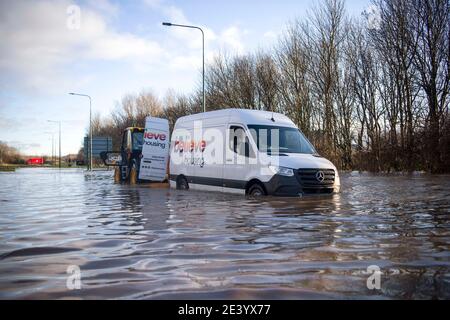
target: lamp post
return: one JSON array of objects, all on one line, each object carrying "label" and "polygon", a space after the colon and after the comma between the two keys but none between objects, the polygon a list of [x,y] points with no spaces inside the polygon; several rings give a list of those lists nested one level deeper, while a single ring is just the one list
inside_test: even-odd
[{"label": "lamp post", "polygon": [[61,156],[61,121],[48,120],[48,122],[55,123],[57,123],[59,126],[59,169],[61,169],[61,159],[62,161]]},{"label": "lamp post", "polygon": [[44,132],[47,134],[51,135],[52,147],[52,151],[51,156],[52,166],[54,166],[54,133],[52,132]]},{"label": "lamp post", "polygon": [[70,95],[86,97],[89,99],[89,107],[90,105],[89,116],[90,120],[88,121],[90,122],[89,129],[90,140],[89,145],[89,153],[88,151],[89,157],[89,171],[92,171],[93,167],[92,150],[92,142],[93,138],[92,129],[92,100],[90,96],[85,94],[73,93],[69,93]]},{"label": "lamp post", "polygon": [[206,112],[205,90],[205,43],[204,32],[201,27],[196,26],[177,24],[167,22],[163,22],[162,24],[163,26],[174,27],[179,27],[195,29],[200,30],[202,34],[202,46],[203,50],[202,59],[202,66],[203,64],[202,71],[202,76],[203,96],[203,112]]}]

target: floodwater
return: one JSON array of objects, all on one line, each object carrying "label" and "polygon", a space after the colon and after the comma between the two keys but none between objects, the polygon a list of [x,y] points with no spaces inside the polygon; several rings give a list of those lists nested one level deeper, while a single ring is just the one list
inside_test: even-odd
[{"label": "floodwater", "polygon": [[[338,299],[407,299],[450,298],[450,176],[410,175],[381,176],[352,173],[342,175],[342,195],[296,199],[275,198],[247,199],[241,196],[118,185],[113,183],[112,172],[95,172],[92,176],[81,170],[21,169],[13,173],[0,173],[0,299],[102,299],[107,298],[130,299]],[[376,288],[379,275],[379,289],[369,290],[367,283]]]}]

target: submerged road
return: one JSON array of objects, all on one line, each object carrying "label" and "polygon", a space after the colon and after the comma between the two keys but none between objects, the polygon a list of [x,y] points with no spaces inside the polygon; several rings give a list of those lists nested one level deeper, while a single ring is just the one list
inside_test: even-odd
[{"label": "submerged road", "polygon": [[[13,173],[0,173],[0,298],[86,298],[164,299],[168,298],[215,299],[267,298],[272,299],[357,298],[372,299],[413,298],[417,299],[440,298],[450,299],[450,176],[412,175],[378,175],[347,173],[342,175],[343,190],[340,195],[299,199],[267,198],[259,200],[230,195],[119,185],[113,183],[112,172],[95,172],[91,175],[76,169],[19,169]],[[379,290],[373,276],[379,276]]]}]

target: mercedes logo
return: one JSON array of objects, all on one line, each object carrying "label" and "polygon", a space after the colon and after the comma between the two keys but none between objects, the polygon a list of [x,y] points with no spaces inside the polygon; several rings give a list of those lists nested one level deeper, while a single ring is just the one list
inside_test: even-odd
[{"label": "mercedes logo", "polygon": [[323,182],[325,178],[325,175],[323,171],[318,171],[316,174],[316,178],[318,182]]}]

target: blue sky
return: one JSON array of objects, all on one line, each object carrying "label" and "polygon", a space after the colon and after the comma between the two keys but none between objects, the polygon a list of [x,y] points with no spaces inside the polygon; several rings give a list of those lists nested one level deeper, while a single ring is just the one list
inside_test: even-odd
[{"label": "blue sky", "polygon": [[[304,17],[318,1],[284,0],[226,0],[187,0],[183,1],[157,0],[138,0],[124,1],[100,0],[72,1],[68,0],[44,1],[0,0],[0,99],[0,140],[19,148],[23,153],[42,155],[51,153],[50,135],[44,133],[58,130],[55,125],[46,120],[62,120],[62,154],[77,153],[89,121],[89,106],[87,98],[69,96],[67,92],[79,92],[92,95],[94,112],[106,115],[124,94],[151,90],[162,99],[169,88],[181,93],[190,93],[200,82],[201,52],[201,37],[197,31],[163,27],[160,22],[189,23],[203,26],[206,30],[207,61],[221,50],[232,54],[250,52],[271,47],[276,44],[277,37],[291,20]],[[370,5],[369,1],[348,0],[345,5],[350,16],[359,16]],[[74,5],[80,8],[79,26],[72,24],[73,12],[67,9]]]}]

